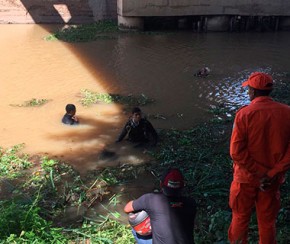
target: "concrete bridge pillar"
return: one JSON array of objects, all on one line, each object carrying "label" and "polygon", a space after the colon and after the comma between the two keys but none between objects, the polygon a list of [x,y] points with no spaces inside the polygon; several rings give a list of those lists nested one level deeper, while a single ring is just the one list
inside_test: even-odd
[{"label": "concrete bridge pillar", "polygon": [[143,30],[144,28],[144,19],[141,17],[127,17],[118,15],[118,23],[119,29],[124,30]]},{"label": "concrete bridge pillar", "polygon": [[283,30],[290,30],[290,17],[282,17],[280,23],[281,21],[280,26],[280,28]]},{"label": "concrete bridge pillar", "polygon": [[229,27],[230,16],[212,16],[208,18],[207,25],[207,30],[210,31],[228,31]]}]

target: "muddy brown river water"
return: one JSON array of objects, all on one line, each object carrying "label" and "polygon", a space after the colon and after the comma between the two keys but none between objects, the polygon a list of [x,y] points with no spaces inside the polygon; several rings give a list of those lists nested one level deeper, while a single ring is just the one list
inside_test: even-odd
[{"label": "muddy brown river water", "polygon": [[[25,143],[24,151],[30,154],[41,154],[58,157],[70,163],[81,172],[98,167],[126,163],[139,164],[149,159],[142,151],[133,149],[125,143],[116,145],[114,142],[128,116],[118,104],[97,104],[87,108],[79,103],[80,89],[87,89],[98,92],[140,95],[143,94],[156,101],[152,104],[141,107],[146,115],[161,115],[167,119],[150,120],[157,129],[169,128],[186,129],[206,120],[211,116],[207,111],[211,105],[224,104],[222,106],[235,107],[248,102],[246,92],[241,90],[240,84],[253,71],[263,71],[271,73],[277,79],[283,79],[290,70],[289,53],[290,32],[271,33],[199,33],[181,32],[158,35],[132,34],[124,34],[115,39],[102,40],[86,43],[67,43],[43,39],[59,26],[25,25],[0,25],[0,107],[1,111],[0,130],[0,146],[5,147]],[[62,125],[60,121],[64,113],[64,108],[67,103],[74,103],[77,107],[77,114],[81,122],[81,126],[73,127]],[[40,107],[27,108],[9,106],[13,104],[20,104],[33,98],[50,99],[48,103]],[[118,156],[116,160],[100,160],[99,154],[104,148],[115,151]],[[198,78],[193,76],[196,70],[206,65],[212,70],[208,78]]]}]

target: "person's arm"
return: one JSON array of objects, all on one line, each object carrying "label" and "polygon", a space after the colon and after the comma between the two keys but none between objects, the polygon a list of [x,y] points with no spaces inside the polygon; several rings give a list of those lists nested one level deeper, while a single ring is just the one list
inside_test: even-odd
[{"label": "person's arm", "polygon": [[253,159],[250,155],[247,146],[247,139],[246,128],[245,123],[239,113],[237,113],[234,123],[233,131],[232,133],[230,145],[230,153],[231,157],[234,161],[236,163],[241,167],[247,169],[251,174],[259,176],[257,177],[262,177],[266,175],[266,174],[269,169],[260,164]]},{"label": "person's arm", "polygon": [[124,212],[129,213],[134,211],[133,205],[133,201],[129,201],[125,206],[124,208]]},{"label": "person's arm", "polygon": [[128,133],[128,129],[129,123],[127,122],[121,132],[117,140],[115,141],[118,142],[122,141],[127,134]]},{"label": "person's arm", "polygon": [[79,122],[79,120],[77,116],[72,116],[72,120],[75,122],[72,124],[78,124]]},{"label": "person's arm", "polygon": [[267,176],[270,178],[272,178],[276,176],[277,174],[286,172],[289,168],[290,170],[290,140],[288,143],[288,146],[283,158],[276,164],[275,164],[274,168],[273,168],[267,172]]},{"label": "person's arm", "polygon": [[128,213],[138,211],[144,210],[146,211],[150,205],[150,198],[151,194],[149,193],[147,194],[145,194],[138,198],[138,199],[130,201],[126,204],[124,208],[124,212]]}]

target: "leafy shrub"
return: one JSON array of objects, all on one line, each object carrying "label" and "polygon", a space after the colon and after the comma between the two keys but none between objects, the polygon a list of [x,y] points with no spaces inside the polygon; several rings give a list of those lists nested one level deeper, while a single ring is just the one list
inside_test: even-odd
[{"label": "leafy shrub", "polygon": [[51,100],[45,99],[39,99],[33,98],[30,100],[26,101],[21,104],[10,104],[10,106],[17,107],[38,107],[43,105],[50,101]]},{"label": "leafy shrub", "polygon": [[30,163],[28,159],[28,155],[24,154],[21,155],[19,152],[24,146],[24,144],[19,144],[7,149],[6,150],[0,147],[0,177],[3,176],[10,178],[13,178],[19,175],[21,170],[29,168],[32,164]]},{"label": "leafy shrub", "polygon": [[76,25],[72,25],[61,29],[45,38],[48,41],[60,40],[62,41],[74,43],[72,42],[86,42],[93,41],[99,39],[108,39],[115,38],[109,35],[102,35],[105,33],[113,33],[118,32],[118,27],[116,22],[108,20],[104,20],[106,21],[100,21],[92,24]]},{"label": "leafy shrub", "polygon": [[64,236],[61,228],[54,228],[51,223],[42,218],[39,213],[41,209],[34,204],[21,204],[21,201],[17,200],[17,202],[11,201],[4,201],[0,202],[0,237],[1,243],[67,243],[67,238]]},{"label": "leafy shrub", "polygon": [[131,96],[133,95],[123,96],[118,94],[102,93],[95,92],[85,89],[81,91],[81,93],[82,97],[80,101],[83,106],[89,106],[96,103],[101,102],[109,104],[112,103],[118,103],[126,105],[134,106],[141,105],[145,105],[154,101],[143,94],[139,96]]}]

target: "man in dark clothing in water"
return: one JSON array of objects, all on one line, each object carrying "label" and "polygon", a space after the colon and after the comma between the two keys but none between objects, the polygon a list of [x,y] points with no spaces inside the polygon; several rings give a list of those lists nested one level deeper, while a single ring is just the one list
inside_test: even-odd
[{"label": "man in dark clothing in water", "polygon": [[157,133],[150,122],[145,118],[142,118],[142,113],[140,108],[136,107],[132,109],[132,114],[131,116],[125,125],[121,133],[116,141],[116,142],[120,142],[124,139],[127,134],[128,136],[128,140],[135,143],[146,143],[150,142],[150,138],[152,141],[152,146],[155,146],[157,143],[158,137]]},{"label": "man in dark clothing in water", "polygon": [[66,114],[64,115],[62,119],[62,123],[70,125],[75,125],[79,124],[79,120],[78,119],[75,115],[76,111],[76,108],[74,104],[67,104],[65,110],[66,110]]},{"label": "man in dark clothing in water", "polygon": [[[125,213],[136,212],[143,210],[147,212],[150,218],[152,233],[152,238],[153,244],[194,244],[194,223],[196,212],[196,204],[193,198],[181,196],[182,190],[184,186],[184,181],[183,176],[178,169],[170,169],[163,173],[160,183],[161,193],[150,193],[142,195],[140,198],[127,203],[124,209]],[[151,243],[147,237],[145,242],[142,237],[133,232],[138,244],[140,243]]]}]

